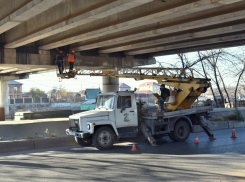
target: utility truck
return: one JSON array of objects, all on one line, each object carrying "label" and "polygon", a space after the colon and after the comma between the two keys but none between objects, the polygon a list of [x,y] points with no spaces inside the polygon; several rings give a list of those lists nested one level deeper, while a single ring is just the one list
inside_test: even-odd
[{"label": "utility truck", "polygon": [[[115,68],[117,69],[97,70],[85,70],[75,71],[74,74],[59,75],[57,76],[70,78],[76,75],[105,76],[130,78],[134,78],[138,80],[147,79],[156,79],[158,83],[167,85],[176,89],[171,91],[169,96],[164,104],[164,111],[155,110],[151,110],[151,108],[145,107],[142,101],[136,101],[136,97],[134,91],[123,91],[104,93],[100,93],[97,98],[96,109],[69,116],[69,127],[66,131],[66,135],[71,135],[75,137],[76,142],[82,146],[88,146],[92,144],[97,148],[102,150],[111,148],[117,139],[130,138],[138,137],[141,132],[145,136],[152,146],[156,146],[156,139],[160,139],[164,136],[169,136],[171,140],[179,142],[185,141],[193,130],[194,125],[200,125],[211,139],[215,139],[212,133],[202,118],[209,118],[209,111],[212,110],[212,106],[198,107],[191,107],[194,101],[203,93],[205,93],[210,84],[210,80],[205,78],[194,78],[195,74],[191,68],[190,73],[183,69],[149,68]],[[158,102],[159,94],[153,93]]]}]

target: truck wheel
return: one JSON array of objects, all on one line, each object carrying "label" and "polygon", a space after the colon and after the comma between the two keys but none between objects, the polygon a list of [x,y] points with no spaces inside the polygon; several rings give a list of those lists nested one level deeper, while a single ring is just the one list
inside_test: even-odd
[{"label": "truck wheel", "polygon": [[188,124],[184,121],[180,121],[176,123],[173,133],[173,136],[172,136],[175,141],[182,142],[186,140],[189,136],[190,132],[190,128]]},{"label": "truck wheel", "polygon": [[75,139],[76,143],[80,145],[81,146],[88,146],[92,145],[92,138],[90,137],[91,138],[86,138],[82,139],[84,138],[79,138],[75,137]]},{"label": "truck wheel", "polygon": [[93,144],[96,148],[100,150],[104,150],[112,148],[114,141],[114,132],[108,127],[102,127],[98,129],[95,133],[92,138]]},{"label": "truck wheel", "polygon": [[160,139],[165,135],[163,134],[159,134],[157,135],[153,135],[154,139]]}]

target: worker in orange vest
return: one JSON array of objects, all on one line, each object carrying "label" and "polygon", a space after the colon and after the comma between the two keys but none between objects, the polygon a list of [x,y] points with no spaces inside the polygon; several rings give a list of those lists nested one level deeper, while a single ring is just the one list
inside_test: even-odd
[{"label": "worker in orange vest", "polygon": [[67,55],[68,57],[69,67],[69,71],[70,73],[73,69],[75,60],[76,57],[75,52],[74,50],[71,50],[69,54]]}]

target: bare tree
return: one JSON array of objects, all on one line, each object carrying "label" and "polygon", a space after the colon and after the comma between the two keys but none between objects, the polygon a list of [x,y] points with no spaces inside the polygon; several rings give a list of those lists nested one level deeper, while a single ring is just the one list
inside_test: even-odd
[{"label": "bare tree", "polygon": [[182,63],[182,68],[185,69],[186,65],[185,67],[185,62],[186,58],[185,54],[179,53],[178,55]]},{"label": "bare tree", "polygon": [[[207,80],[208,76],[207,78],[207,73],[204,66],[204,60],[209,58],[207,57],[204,55],[200,55],[202,54],[198,51],[198,55],[202,66],[203,71]],[[215,96],[215,95],[212,85],[210,86],[214,101],[215,101],[216,107],[219,107],[219,105]],[[204,59],[204,56],[206,57]]]},{"label": "bare tree", "polygon": [[244,62],[242,70],[236,75],[239,75],[238,80],[236,85],[235,94],[235,107],[237,107],[237,98],[236,100],[237,96],[237,91],[241,77],[243,74],[245,70],[245,64]]},{"label": "bare tree", "polygon": [[228,101],[231,109],[231,106],[232,108],[229,95],[227,90],[222,76],[220,72],[218,67],[217,66],[217,70],[219,74],[219,76],[223,85],[224,90],[227,96]]},{"label": "bare tree", "polygon": [[[217,69],[218,60],[221,58],[222,50],[215,51],[211,50],[213,51],[205,51],[207,52],[205,53],[210,56],[206,58],[206,59],[210,65],[212,67],[215,80],[214,82],[216,85],[221,98],[221,107],[224,107],[224,97],[220,87],[218,78]],[[201,53],[204,55],[205,55],[205,54]]]},{"label": "bare tree", "polygon": [[245,70],[245,59],[244,61],[245,56],[245,52],[244,47],[242,47],[242,51],[241,53],[237,52],[234,54],[228,52],[227,54],[231,56],[231,59],[236,63],[232,65],[234,65],[233,69],[229,70],[232,72],[233,72],[235,77],[239,76],[238,77],[237,82],[236,84],[234,96],[235,102],[234,107],[237,107],[237,93],[239,89],[240,80],[242,79],[242,76]]}]

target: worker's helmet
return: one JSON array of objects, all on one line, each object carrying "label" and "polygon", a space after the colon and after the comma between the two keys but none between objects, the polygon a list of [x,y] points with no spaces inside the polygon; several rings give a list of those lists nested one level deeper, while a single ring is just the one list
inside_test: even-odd
[{"label": "worker's helmet", "polygon": [[73,50],[70,51],[73,53],[75,53],[75,51]]},{"label": "worker's helmet", "polygon": [[59,51],[59,53],[63,53],[63,51]]}]

